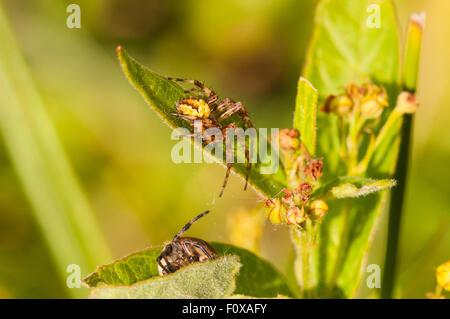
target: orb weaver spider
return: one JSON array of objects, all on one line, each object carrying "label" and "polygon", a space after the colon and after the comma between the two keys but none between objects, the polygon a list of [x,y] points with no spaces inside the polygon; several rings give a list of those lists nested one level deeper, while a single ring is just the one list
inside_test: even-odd
[{"label": "orb weaver spider", "polygon": [[161,276],[175,272],[180,269],[193,263],[203,261],[216,259],[218,256],[215,250],[206,242],[200,239],[191,237],[180,237],[199,219],[210,212],[205,210],[205,212],[195,217],[180,230],[174,237],[171,242],[166,245],[156,260],[158,264],[158,271]]},{"label": "orb weaver spider", "polygon": [[[237,129],[237,124],[233,122],[222,126],[222,122],[234,114],[238,114],[244,123],[246,129],[254,127],[242,102],[236,102],[229,98],[219,100],[219,96],[212,90],[207,87],[197,80],[193,80],[169,77],[168,80],[188,83],[194,85],[192,89],[184,91],[186,93],[198,91],[206,96],[206,101],[200,98],[194,97],[181,98],[175,105],[178,113],[172,113],[172,115],[188,120],[193,127],[195,121],[201,121],[202,125],[202,132],[209,128],[216,128],[220,129],[226,145],[228,145],[228,139],[226,133],[227,129]],[[247,189],[248,181],[251,165],[248,147],[245,144],[245,155],[247,163],[244,191]],[[226,164],[227,169],[221,191],[218,197],[222,197],[225,188],[231,171],[232,164],[227,159]],[[202,136],[202,140],[207,144],[213,142],[217,142],[210,139],[206,136]]]}]

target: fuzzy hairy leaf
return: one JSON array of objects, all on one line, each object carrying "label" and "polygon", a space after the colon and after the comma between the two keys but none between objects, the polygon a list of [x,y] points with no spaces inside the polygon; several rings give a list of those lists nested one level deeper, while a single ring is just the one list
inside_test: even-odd
[{"label": "fuzzy hairy leaf", "polygon": [[[255,297],[275,297],[280,294],[292,297],[294,297],[287,285],[283,276],[268,262],[264,260],[247,250],[231,245],[213,242],[211,244],[217,252],[219,256],[227,256],[231,255],[238,256],[242,265],[240,272],[236,278],[235,293]],[[110,264],[98,267],[96,271],[86,277],[83,281],[87,286],[92,288],[101,286],[122,285],[132,285],[159,276],[156,260],[162,249],[162,246],[157,248],[152,248],[137,252],[116,261]]]},{"label": "fuzzy hairy leaf", "polygon": [[153,248],[140,251],[115,261],[113,263],[97,267],[96,271],[87,276],[83,281],[90,288],[98,286],[102,284],[111,285],[128,285],[133,284],[139,281],[145,280],[159,275],[156,259],[161,252],[162,248]]},{"label": "fuzzy hairy leaf", "polygon": [[359,187],[354,184],[347,183],[336,186],[332,188],[330,192],[334,197],[339,198],[353,198],[363,196],[386,189],[390,188],[396,185],[394,180],[372,180]]},{"label": "fuzzy hairy leaf", "polygon": [[239,256],[242,264],[241,270],[236,280],[236,289],[233,293],[256,297],[277,297],[278,295],[282,295],[290,297],[295,297],[287,285],[284,277],[275,267],[265,260],[258,257],[250,251],[231,245],[220,243],[211,243],[219,255],[224,255],[231,254]]},{"label": "fuzzy hairy leaf", "polygon": [[317,110],[317,106],[318,94],[317,90],[313,87],[309,81],[301,77],[298,82],[295,111],[294,116],[294,128],[298,130],[300,134],[300,138],[302,143],[310,154],[311,156],[315,156],[316,140]]},{"label": "fuzzy hairy leaf", "polygon": [[[319,99],[322,104],[328,95],[341,93],[348,83],[360,84],[369,80],[386,87],[390,100],[390,104],[394,105],[399,89],[399,41],[394,9],[391,1],[385,0],[321,0],[317,7],[314,32],[307,56],[307,60],[303,74],[319,92]],[[328,201],[329,211],[319,230],[317,246],[313,250],[313,272],[318,296],[348,298],[353,296],[359,284],[364,263],[377,220],[386,198],[386,194],[376,193],[370,197]],[[338,124],[338,118],[333,114],[323,114],[318,115],[318,156],[323,156],[325,161],[324,175],[330,182],[340,177],[348,174],[340,158],[340,146]],[[379,179],[389,179],[392,175],[398,150],[398,125],[389,132],[389,138],[381,145],[367,171],[367,176]],[[347,195],[356,193],[347,185]],[[335,189],[343,195],[344,187]],[[382,116],[388,116],[389,110]]]},{"label": "fuzzy hairy leaf", "polygon": [[108,286],[94,289],[91,294],[90,298],[109,299],[152,299],[156,298],[161,299],[189,299],[206,298],[211,299],[224,298],[230,296],[233,292],[235,288],[235,277],[240,268],[239,257],[232,255],[224,257],[221,257],[215,260],[198,263],[186,267],[175,273],[165,276],[159,277],[155,277],[130,285]]},{"label": "fuzzy hairy leaf", "polygon": [[391,188],[396,185],[396,181],[392,179],[375,180],[375,179],[360,177],[344,176],[346,177],[340,177],[333,181],[322,185],[315,190],[313,196],[321,196],[339,198],[351,198],[369,195],[369,194]]},{"label": "fuzzy hairy leaf", "polygon": [[[155,73],[140,64],[128,55],[126,51],[119,46],[117,50],[118,55],[122,68],[131,84],[138,90],[150,106],[171,129],[182,128],[187,129],[193,133],[193,129],[187,121],[171,114],[176,112],[175,103],[184,97],[190,96],[190,94],[186,94],[181,86],[165,77]],[[252,164],[252,169],[249,176],[249,185],[253,187],[256,191],[265,196],[270,197],[277,193],[283,188],[286,183],[286,179],[283,169],[277,169],[274,174],[264,174],[264,170],[271,166],[281,168],[282,165],[278,157],[271,154],[269,145],[268,156],[262,159],[258,158],[257,163]],[[246,170],[246,163],[234,163],[232,168],[241,178],[245,178]],[[223,158],[218,158],[208,150],[203,149],[205,145],[196,145],[202,148],[205,153],[219,163],[223,164]],[[229,121],[237,123],[239,127],[244,127],[241,119],[236,113],[230,117]],[[193,143],[198,144],[192,139],[188,139]]]}]

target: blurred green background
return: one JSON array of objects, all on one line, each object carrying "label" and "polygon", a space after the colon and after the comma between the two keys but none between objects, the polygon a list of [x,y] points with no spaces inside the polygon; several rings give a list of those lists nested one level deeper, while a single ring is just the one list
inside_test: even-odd
[{"label": "blurred green background", "polygon": [[[193,216],[209,208],[213,213],[190,230],[190,234],[211,241],[232,242],[253,248],[254,242],[233,231],[235,225],[241,223],[259,224],[261,219],[247,218],[246,212],[253,209],[258,198],[252,191],[243,192],[241,182],[232,176],[223,199],[217,200],[225,169],[215,164],[173,164],[170,155],[175,141],[170,141],[170,131],[149,108],[124,77],[115,55],[115,47],[120,44],[142,63],[161,74],[203,80],[220,94],[244,101],[257,127],[290,127],[296,92],[296,83],[301,71],[312,29],[315,0],[214,0],[160,1],[80,0],[82,29],[69,29],[66,25],[68,1],[2,0],[1,5],[19,50],[21,58],[0,61],[14,71],[16,63],[31,75],[35,88],[15,86],[16,95],[20,97],[31,89],[39,93],[43,110],[49,116],[76,178],[65,186],[80,190],[77,196],[67,195],[67,206],[75,215],[62,216],[63,224],[84,221],[78,225],[81,235],[70,236],[44,208],[39,215],[29,198],[39,188],[46,189],[45,180],[35,180],[35,186],[27,188],[9,153],[18,146],[4,131],[0,144],[0,298],[58,298],[87,296],[87,288],[67,289],[64,269],[50,246],[60,230],[69,241],[60,245],[72,263],[82,265],[82,276],[94,270],[96,266],[149,246],[157,246],[168,240]],[[450,41],[450,2],[438,0],[397,0],[400,33],[404,39],[409,13],[424,10],[427,15],[423,44],[418,93],[421,105],[416,117],[410,179],[407,191],[407,203],[401,231],[396,297],[421,298],[435,287],[435,267],[450,258],[450,183],[450,110],[448,102],[450,98]],[[286,228],[265,224],[263,233],[249,235],[262,238],[259,252],[285,273],[291,274],[292,251]],[[381,223],[368,262],[382,265],[385,245],[385,217]],[[71,258],[70,251],[78,249],[90,251],[96,256],[83,263]],[[2,125],[14,129],[14,114],[4,105]],[[35,120],[34,105],[28,105],[24,117],[30,124]],[[9,42],[0,36],[4,59],[8,56]],[[76,240],[86,234],[96,234],[84,246]],[[361,288],[358,297],[372,297],[373,291]],[[49,163],[58,159],[59,154],[49,154]],[[66,174],[51,178],[66,181]],[[77,218],[78,203],[84,209]],[[30,138],[49,139],[33,135],[32,126]],[[24,166],[34,158],[24,157]],[[55,234],[47,233],[53,226]]]}]

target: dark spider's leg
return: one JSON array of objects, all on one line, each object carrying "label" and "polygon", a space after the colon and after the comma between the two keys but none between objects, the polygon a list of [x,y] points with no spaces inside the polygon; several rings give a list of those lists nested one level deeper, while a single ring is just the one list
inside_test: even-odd
[{"label": "dark spider's leg", "polygon": [[244,106],[243,106],[242,102],[234,102],[230,100],[225,99],[223,103],[220,104],[216,109],[220,112],[225,111],[219,116],[218,121],[221,121],[229,117],[235,113],[238,113],[246,124],[246,128],[250,128],[254,126],[253,125]]},{"label": "dark spider's leg", "polygon": [[184,92],[185,94],[196,91],[197,90],[199,90],[199,88],[195,87],[188,90],[185,90]]},{"label": "dark spider's leg", "polygon": [[190,115],[183,114],[177,113],[171,113],[171,115],[175,116],[180,117],[188,121],[202,120],[202,118]]},{"label": "dark spider's leg", "polygon": [[215,92],[211,91],[211,93],[209,95],[207,102],[208,105],[213,106],[212,108],[214,109],[215,107],[215,102],[216,104],[218,100],[218,96]]},{"label": "dark spider's leg", "polygon": [[[246,176],[244,190],[246,190],[248,185],[248,181],[249,175],[251,169],[251,165],[249,151],[244,139],[244,147],[245,155],[247,163],[246,172]],[[226,101],[227,99],[225,101],[218,106],[218,110],[226,108],[229,104],[226,103],[230,101]],[[225,119],[235,112],[234,110],[233,112],[228,115],[224,117],[223,118],[223,114],[219,117],[218,121],[224,120]],[[224,128],[229,127],[233,124],[233,127],[236,128],[236,124],[232,123],[227,126]],[[233,105],[236,104],[235,102]]]},{"label": "dark spider's leg", "polygon": [[[229,162],[228,146],[229,142],[228,136],[226,130],[226,129],[231,128],[236,128],[236,127],[235,123],[231,123],[227,125],[223,127],[222,126],[223,137],[225,144],[226,153],[225,156],[225,160],[227,169],[222,187],[219,197],[222,197],[224,191],[228,181],[231,171],[232,164],[232,160]],[[230,155],[234,158],[234,154]]]},{"label": "dark spider's leg", "polygon": [[167,79],[169,80],[181,82],[189,83],[194,85],[198,87],[207,95],[209,99],[216,95],[212,90],[208,88],[199,81],[197,80],[184,79],[178,78],[168,77]]},{"label": "dark spider's leg", "polygon": [[231,163],[227,163],[227,169],[223,185],[221,191],[219,195],[219,197],[222,197],[224,190],[227,184],[228,180],[231,170],[232,165]]}]

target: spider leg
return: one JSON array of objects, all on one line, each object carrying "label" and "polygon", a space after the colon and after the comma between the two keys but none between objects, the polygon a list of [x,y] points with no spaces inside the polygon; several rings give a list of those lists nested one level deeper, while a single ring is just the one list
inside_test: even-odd
[{"label": "spider leg", "polygon": [[[244,148],[246,160],[247,161],[246,174],[244,190],[246,190],[248,185],[248,181],[249,175],[251,168],[251,164],[250,159],[249,150],[244,140]],[[228,115],[224,117],[223,118],[223,114],[219,117],[218,121],[220,121],[227,118],[227,117],[232,116],[230,115],[236,112],[235,110]],[[222,109],[227,107],[227,102],[229,101],[223,101],[225,102],[218,106],[218,109],[222,108]],[[224,127],[224,129],[231,127],[236,128],[236,124],[232,123],[230,123],[230,124]],[[234,105],[240,103],[239,101],[238,103],[234,103]]]},{"label": "spider leg", "polygon": [[171,115],[179,117],[184,119],[188,121],[203,120],[200,118],[195,116],[183,114],[177,113],[171,113]]},{"label": "spider leg", "polygon": [[218,111],[225,111],[219,116],[218,121],[222,121],[227,118],[236,113],[238,113],[241,117],[245,123],[246,128],[250,128],[254,126],[253,125],[244,106],[243,106],[242,102],[233,102],[230,100],[225,99],[223,103],[220,104],[217,108]]},{"label": "spider leg", "polygon": [[221,191],[219,195],[219,197],[222,197],[224,191],[227,184],[228,180],[231,170],[232,165],[231,163],[227,163],[227,169],[226,173],[222,187]]},{"label": "spider leg", "polygon": [[197,80],[185,79],[169,77],[166,79],[173,81],[189,83],[194,85],[202,90],[208,97],[208,104],[210,104],[210,100],[211,100],[211,104],[216,102],[218,98],[215,92],[205,86],[204,84]]}]

